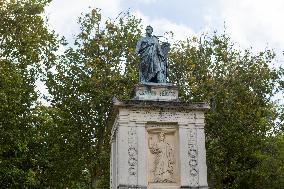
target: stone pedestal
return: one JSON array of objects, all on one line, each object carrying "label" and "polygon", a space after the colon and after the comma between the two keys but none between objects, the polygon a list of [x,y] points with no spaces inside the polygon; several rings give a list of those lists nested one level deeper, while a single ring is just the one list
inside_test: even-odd
[{"label": "stone pedestal", "polygon": [[167,84],[151,83],[147,83],[145,84],[137,84],[135,87],[135,95],[134,99],[137,100],[144,100],[163,101],[178,101],[178,87],[172,84]]},{"label": "stone pedestal", "polygon": [[135,92],[136,96],[132,100],[122,101],[117,101],[114,103],[116,118],[112,129],[111,152],[111,189],[132,189],[137,188],[142,189],[157,189],[202,188],[207,189],[207,174],[205,145],[204,124],[204,111],[210,107],[205,103],[188,103],[178,101],[178,94],[177,87],[172,85],[166,85],[149,84],[145,85],[138,85]]}]

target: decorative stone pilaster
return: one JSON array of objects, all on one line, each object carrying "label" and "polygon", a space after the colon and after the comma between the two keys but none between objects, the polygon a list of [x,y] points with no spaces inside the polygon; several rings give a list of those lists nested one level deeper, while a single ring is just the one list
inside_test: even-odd
[{"label": "decorative stone pilaster", "polygon": [[199,175],[198,166],[198,154],[196,136],[196,130],[194,129],[188,129],[188,153],[189,175],[190,173],[189,181],[189,185],[192,186],[198,186],[198,173]]},{"label": "decorative stone pilaster", "polygon": [[129,127],[128,136],[128,174],[129,172],[128,181],[130,186],[136,186],[137,184],[137,168],[138,162],[137,164],[138,158],[137,140],[136,127]]}]

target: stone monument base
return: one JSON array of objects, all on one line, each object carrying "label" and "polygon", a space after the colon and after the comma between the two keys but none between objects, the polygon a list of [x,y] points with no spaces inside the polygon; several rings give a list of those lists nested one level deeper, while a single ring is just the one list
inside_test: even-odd
[{"label": "stone monument base", "polygon": [[177,87],[173,85],[136,85],[135,98],[131,100],[121,101],[116,101],[114,105],[114,111],[116,118],[113,124],[111,142],[111,188],[114,189],[135,189],[173,189],[186,188],[188,189],[199,188],[208,189],[205,145],[204,124],[204,111],[210,108],[207,103],[188,103],[179,101]]}]

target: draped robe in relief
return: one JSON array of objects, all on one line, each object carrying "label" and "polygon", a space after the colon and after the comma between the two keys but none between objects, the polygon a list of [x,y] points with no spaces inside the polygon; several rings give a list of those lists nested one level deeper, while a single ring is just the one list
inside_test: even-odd
[{"label": "draped robe in relief", "polygon": [[150,151],[152,154],[156,154],[156,157],[154,163],[154,182],[173,182],[173,165],[174,159],[173,150],[171,146],[171,145],[164,141],[159,141],[159,142],[151,146],[150,147]]}]

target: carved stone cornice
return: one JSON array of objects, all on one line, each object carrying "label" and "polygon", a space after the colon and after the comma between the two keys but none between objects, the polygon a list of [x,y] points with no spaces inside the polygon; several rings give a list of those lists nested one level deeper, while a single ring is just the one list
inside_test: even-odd
[{"label": "carved stone cornice", "polygon": [[154,108],[152,107],[159,108],[170,108],[186,110],[201,110],[199,111],[209,110],[210,108],[209,104],[204,102],[190,102],[170,101],[155,101],[131,100],[127,100],[121,101],[117,99],[116,100],[114,103],[114,107],[118,108],[119,107],[129,107],[150,108]]}]

